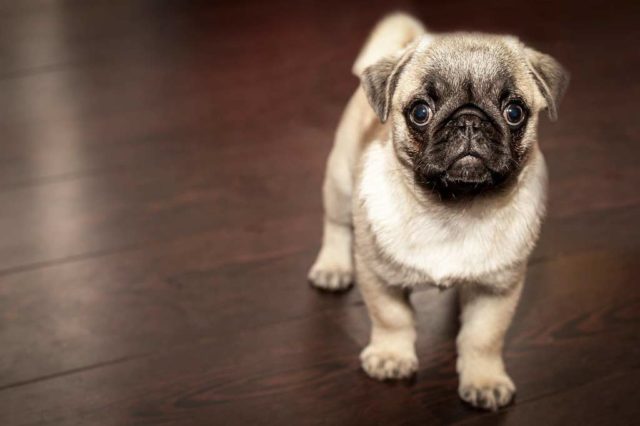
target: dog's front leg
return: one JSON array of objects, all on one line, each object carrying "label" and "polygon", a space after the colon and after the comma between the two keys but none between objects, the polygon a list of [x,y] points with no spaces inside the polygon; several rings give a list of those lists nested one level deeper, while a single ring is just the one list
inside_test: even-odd
[{"label": "dog's front leg", "polygon": [[415,328],[414,313],[409,300],[409,294],[405,289],[395,286],[390,286],[384,282],[368,268],[365,262],[356,255],[356,263],[358,286],[366,304],[372,327],[371,332],[370,342],[360,355],[362,366],[368,375],[379,380],[408,378],[417,371],[418,363],[415,351],[416,332]]},{"label": "dog's front leg", "polygon": [[505,370],[502,354],[504,336],[512,319],[522,288],[524,277],[524,269],[507,273],[500,277],[499,290],[480,286],[466,285],[461,288],[460,295],[462,308],[461,317],[461,328],[457,340],[458,357],[457,368],[459,375],[459,394],[461,398],[477,408],[495,410],[510,403],[515,393],[515,386]]}]

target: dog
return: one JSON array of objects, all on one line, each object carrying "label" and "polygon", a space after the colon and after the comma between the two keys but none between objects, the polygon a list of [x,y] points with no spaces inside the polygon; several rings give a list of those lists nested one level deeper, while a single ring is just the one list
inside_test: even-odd
[{"label": "dog", "polygon": [[466,402],[480,409],[496,410],[514,400],[515,386],[505,369],[502,353],[504,336],[514,314],[523,285],[528,257],[537,241],[545,209],[547,178],[545,162],[537,142],[538,113],[546,110],[553,121],[557,118],[558,105],[569,82],[569,73],[553,58],[524,45],[516,37],[471,33],[431,34],[414,17],[395,13],[383,19],[373,31],[352,68],[361,81],[343,113],[328,160],[323,188],[324,218],[322,246],[307,278],[318,289],[337,291],[347,289],[356,281],[365,302],[372,325],[369,345],[360,354],[361,366],[370,377],[382,380],[410,378],[417,370],[415,317],[409,298],[411,289],[424,284],[443,288],[458,287],[461,305],[461,327],[457,339],[458,395]]}]

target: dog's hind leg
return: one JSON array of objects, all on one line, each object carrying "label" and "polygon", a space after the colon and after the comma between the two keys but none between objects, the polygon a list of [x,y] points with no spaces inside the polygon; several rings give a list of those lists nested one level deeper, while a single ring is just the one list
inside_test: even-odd
[{"label": "dog's hind leg", "polygon": [[316,287],[327,290],[336,291],[348,289],[354,280],[353,252],[352,198],[355,170],[366,134],[376,124],[376,118],[367,102],[362,89],[358,89],[349,102],[342,117],[336,133],[334,145],[328,159],[323,187],[324,221],[322,246],[317,258],[308,275],[310,282]]},{"label": "dog's hind leg", "polygon": [[[316,260],[309,273],[309,279],[314,286],[328,290],[342,290],[348,288],[353,282],[354,272],[352,247],[353,235],[351,201],[354,183],[355,171],[363,146],[381,126],[373,110],[369,105],[365,94],[362,88],[358,88],[346,108],[336,133],[335,142],[328,161],[323,189],[325,215],[322,247]],[[385,18],[376,26],[355,62],[352,71],[359,78],[366,68],[384,57],[397,53],[426,31],[421,23],[408,15],[397,13]]]}]

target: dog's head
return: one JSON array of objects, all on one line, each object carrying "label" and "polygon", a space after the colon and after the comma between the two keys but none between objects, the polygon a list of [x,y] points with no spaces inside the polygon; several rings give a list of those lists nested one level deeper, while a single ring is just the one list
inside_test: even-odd
[{"label": "dog's head", "polygon": [[496,190],[515,180],[527,159],[527,155],[536,140],[538,113],[545,108],[552,120],[557,118],[557,107],[568,83],[568,74],[554,58],[526,47],[515,38],[477,34],[452,34],[417,41],[393,57],[384,58],[366,69],[362,76],[362,84],[371,105],[382,121],[391,120],[394,149],[401,163],[410,170],[415,182],[430,191],[435,191],[444,199],[459,199]]}]

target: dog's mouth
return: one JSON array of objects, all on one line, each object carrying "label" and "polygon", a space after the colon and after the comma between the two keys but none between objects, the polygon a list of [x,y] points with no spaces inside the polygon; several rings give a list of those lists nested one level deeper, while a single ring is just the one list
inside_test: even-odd
[{"label": "dog's mouth", "polygon": [[463,154],[456,159],[443,174],[442,179],[454,183],[471,186],[481,184],[492,180],[492,176],[490,171],[486,166],[482,158],[473,154]]},{"label": "dog's mouth", "polygon": [[430,190],[439,193],[442,199],[457,199],[470,196],[474,196],[491,190],[500,186],[504,180],[505,177],[495,172],[488,166],[483,158],[475,153],[463,153],[450,163],[449,167],[442,171],[428,175],[421,175],[419,172],[417,177],[424,186]]}]

